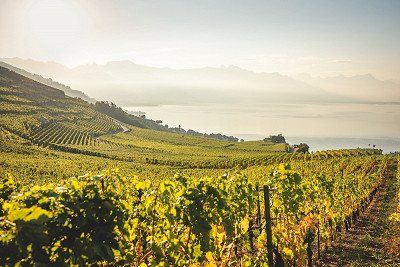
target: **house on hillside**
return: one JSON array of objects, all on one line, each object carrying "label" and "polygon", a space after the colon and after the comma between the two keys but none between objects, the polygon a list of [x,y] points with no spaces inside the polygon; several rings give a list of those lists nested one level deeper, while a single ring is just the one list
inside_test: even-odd
[{"label": "house on hillside", "polygon": [[308,145],[304,143],[299,143],[301,144],[289,145],[288,148],[288,152],[293,153],[300,152],[304,153],[308,153],[309,151],[309,147]]}]

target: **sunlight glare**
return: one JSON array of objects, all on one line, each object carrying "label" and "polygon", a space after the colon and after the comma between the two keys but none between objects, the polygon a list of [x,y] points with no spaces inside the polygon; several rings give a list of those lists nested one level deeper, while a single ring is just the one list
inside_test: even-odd
[{"label": "sunlight glare", "polygon": [[82,23],[84,23],[84,10],[74,1],[46,0],[34,1],[27,7],[25,20],[27,28],[34,33],[39,34],[72,34],[79,33],[82,28]]}]

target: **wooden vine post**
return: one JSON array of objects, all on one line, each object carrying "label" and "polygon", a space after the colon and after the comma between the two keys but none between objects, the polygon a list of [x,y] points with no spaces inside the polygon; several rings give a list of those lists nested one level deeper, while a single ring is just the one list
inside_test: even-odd
[{"label": "wooden vine post", "polygon": [[317,256],[319,260],[320,258],[320,245],[321,241],[320,232],[320,226],[318,221],[317,230]]},{"label": "wooden vine post", "polygon": [[259,228],[260,232],[262,227],[261,224],[261,215],[260,200],[259,191],[260,193],[260,188],[258,184],[256,186],[257,195],[256,193],[257,199],[257,219],[256,223]]},{"label": "wooden vine post", "polygon": [[269,267],[273,267],[273,252],[272,237],[271,218],[270,207],[270,203],[269,190],[270,192],[269,186],[265,185],[264,185],[263,189],[264,195],[264,210],[266,223],[265,226],[267,241],[266,240],[267,244],[268,261],[268,265]]},{"label": "wooden vine post", "polygon": [[[254,242],[253,225],[253,213],[252,215],[253,209],[253,201],[249,196],[248,200],[249,210],[250,215],[249,222],[248,234],[249,240],[250,249],[253,253],[254,249]],[[251,184],[249,186],[249,195],[253,193],[253,188]]]},{"label": "wooden vine post", "polygon": [[[146,232],[139,230],[142,235],[141,237],[142,239],[142,249],[144,252],[147,248],[147,239]],[[143,191],[144,190],[140,189],[138,191],[138,200],[136,201],[136,205],[139,205],[142,201]],[[140,223],[144,222],[144,217],[140,215],[139,216],[139,221]]]}]

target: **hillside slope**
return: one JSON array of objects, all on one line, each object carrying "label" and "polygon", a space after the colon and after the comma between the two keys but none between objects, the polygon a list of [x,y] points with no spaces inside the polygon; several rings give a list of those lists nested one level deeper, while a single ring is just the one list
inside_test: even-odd
[{"label": "hillside slope", "polygon": [[[122,123],[107,115],[101,112],[97,105],[90,104],[80,99],[69,97],[62,91],[34,81],[0,66],[0,88],[1,92],[0,101],[0,128],[18,136],[32,145],[37,145],[50,150],[55,150],[78,154],[95,156],[107,159],[116,159],[121,161],[145,164],[171,166],[186,168],[228,168],[240,165],[247,165],[280,158],[286,150],[286,144],[275,144],[263,141],[255,142],[234,142],[224,141],[207,138],[200,134],[196,136],[186,133],[182,128],[180,132],[175,133],[173,129],[161,131],[165,127],[152,121],[136,117],[134,122],[143,122],[140,128],[126,122]],[[279,156],[276,152],[283,152]]]},{"label": "hillside slope", "polygon": [[4,67],[30,79],[57,89],[64,91],[65,94],[71,97],[77,97],[82,99],[88,102],[93,103],[97,101],[84,93],[78,90],[71,89],[70,87],[55,81],[50,78],[45,78],[40,75],[36,74],[33,74],[23,69],[18,68],[4,62],[0,61],[0,67]]},{"label": "hillside slope", "polygon": [[[0,114],[2,114],[0,121],[0,126],[28,139],[35,143],[40,143],[42,139],[38,139],[38,133],[46,129],[55,128],[60,128],[65,129],[68,133],[68,138],[75,140],[91,139],[97,135],[120,131],[121,127],[107,116],[96,111],[94,107],[83,100],[66,96],[63,91],[51,87],[32,80],[6,68],[0,67]],[[61,143],[65,140],[49,140],[49,143]]]},{"label": "hillside slope", "polygon": [[[86,165],[81,171],[86,172],[97,166],[108,166],[112,163],[118,162],[124,166],[129,165],[129,169],[139,169],[143,172],[149,171],[154,173],[161,169],[172,168],[183,170],[225,170],[238,167],[244,168],[256,165],[267,165],[278,162],[307,158],[312,159],[311,155],[287,153],[287,143],[274,144],[271,140],[240,142],[219,140],[198,135],[185,134],[183,130],[179,133],[151,129],[144,127],[137,127],[117,120],[99,111],[96,106],[79,99],[66,96],[64,92],[29,79],[5,68],[0,68],[0,132],[1,151],[5,153],[4,158],[16,158],[28,154],[39,157],[38,162],[49,161],[49,156],[41,157],[47,153],[57,151],[60,163],[71,159],[71,154],[83,156],[80,161],[85,162],[90,161],[99,163]],[[29,159],[24,162],[12,162],[2,163],[4,170],[31,169],[38,170]],[[143,122],[156,123],[140,118],[135,118]],[[335,154],[332,152],[321,157],[325,158]],[[23,164],[23,168],[15,168],[19,164]],[[376,153],[373,151],[365,151],[366,154]]]},{"label": "hillside slope", "polygon": [[42,84],[61,90],[68,96],[75,98],[79,98],[95,105],[95,109],[101,113],[103,113],[113,118],[128,124],[142,128],[146,128],[155,130],[173,132],[181,134],[187,134],[212,138],[221,140],[232,141],[239,141],[236,137],[223,135],[219,133],[215,134],[204,134],[190,129],[187,131],[182,128],[169,128],[152,119],[138,117],[130,114],[124,111],[113,103],[110,103],[106,101],[96,101],[96,99],[92,98],[80,91],[71,89],[69,86],[64,85],[49,78],[45,78],[37,74],[33,74],[23,69],[21,69],[7,63],[0,61],[0,66],[13,71],[25,77]]}]

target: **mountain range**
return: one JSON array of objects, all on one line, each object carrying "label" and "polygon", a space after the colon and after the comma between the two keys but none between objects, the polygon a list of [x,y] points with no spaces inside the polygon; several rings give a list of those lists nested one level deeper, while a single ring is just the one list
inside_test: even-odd
[{"label": "mountain range", "polygon": [[367,103],[400,102],[400,84],[393,81],[385,81],[377,79],[370,74],[353,76],[315,77],[305,74],[297,75],[292,77],[276,73],[259,73],[233,66],[209,67],[189,69],[178,69],[151,67],[137,64],[127,60],[121,61],[112,61],[105,64],[90,64],[69,68],[61,64],[53,62],[42,62],[29,59],[13,58],[0,58],[4,62],[13,66],[44,77],[49,77],[95,98],[101,100],[110,100],[122,106],[163,105],[171,104],[182,105],[225,103],[231,104],[250,103],[258,104],[277,103]]}]

